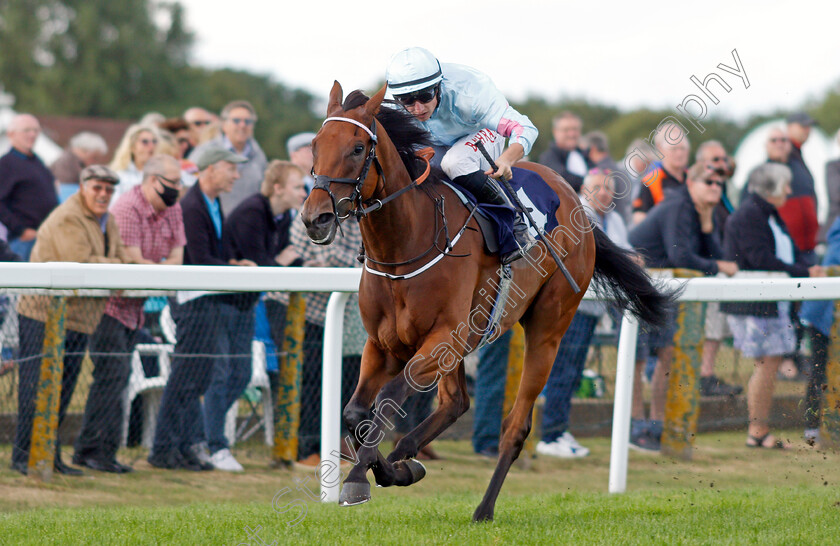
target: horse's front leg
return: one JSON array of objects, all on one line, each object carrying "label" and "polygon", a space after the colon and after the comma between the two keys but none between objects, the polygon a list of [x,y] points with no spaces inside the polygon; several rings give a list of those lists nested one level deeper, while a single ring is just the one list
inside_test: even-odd
[{"label": "horse's front leg", "polygon": [[392,452],[387,457],[388,461],[395,462],[414,457],[420,449],[427,445],[445,430],[469,409],[470,402],[466,389],[465,373],[463,363],[458,363],[458,369],[442,378],[438,385],[438,407],[421,423],[399,441]]},{"label": "horse's front leg", "polygon": [[[371,407],[376,396],[387,382],[393,378],[401,367],[392,356],[386,353],[369,339],[364,347],[358,384],[350,400],[343,411],[343,417],[346,428],[355,439],[362,435],[360,428],[369,421]],[[356,461],[347,478],[341,492],[339,503],[344,506],[364,503],[370,499],[370,488],[366,475],[368,469],[376,459],[376,454],[357,441]]]},{"label": "horse's front leg", "polygon": [[[442,376],[441,365],[445,372],[447,363],[440,355],[439,347],[447,338],[443,335],[429,338],[404,368],[402,373],[398,374],[385,385],[377,397],[377,406],[373,419],[367,419],[348,424],[360,446],[357,456],[358,461],[345,480],[340,497],[340,504],[345,505],[359,504],[370,499],[370,487],[366,475],[368,469],[372,469],[378,484],[383,486],[398,485],[408,485],[417,481],[425,475],[425,469],[418,463],[401,462],[395,465],[388,461],[379,451],[378,446],[385,435],[385,429],[393,429],[393,418],[398,413],[404,414],[401,406],[410,394],[417,390],[432,388]],[[359,412],[349,404],[345,411],[345,420],[351,412],[358,416]],[[361,380],[357,392],[361,389]]]}]

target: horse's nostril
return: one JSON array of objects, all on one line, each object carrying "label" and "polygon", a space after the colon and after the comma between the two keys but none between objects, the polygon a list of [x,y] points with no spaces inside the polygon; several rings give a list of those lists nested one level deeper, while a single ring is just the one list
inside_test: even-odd
[{"label": "horse's nostril", "polygon": [[334,222],[334,214],[329,212],[320,214],[315,220],[314,223],[317,226],[323,226]]}]

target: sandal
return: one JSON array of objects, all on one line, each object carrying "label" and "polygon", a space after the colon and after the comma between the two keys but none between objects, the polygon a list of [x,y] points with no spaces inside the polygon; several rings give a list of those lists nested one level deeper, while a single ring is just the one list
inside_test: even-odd
[{"label": "sandal", "polygon": [[[747,447],[752,448],[775,449],[789,449],[783,442],[779,440],[775,440],[772,444],[766,446],[765,442],[771,435],[768,431],[768,433],[760,437],[756,437],[748,434],[748,441],[746,444]],[[749,441],[756,442],[753,444],[749,443]]]}]

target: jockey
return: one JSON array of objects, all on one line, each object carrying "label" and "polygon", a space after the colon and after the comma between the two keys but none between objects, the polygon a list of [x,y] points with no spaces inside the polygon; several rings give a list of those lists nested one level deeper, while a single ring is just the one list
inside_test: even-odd
[{"label": "jockey", "polygon": [[[433,144],[447,148],[440,162],[441,168],[452,181],[470,191],[480,202],[515,207],[496,179],[508,179],[512,176],[511,165],[528,153],[539,133],[529,119],[512,108],[505,98],[486,75],[467,66],[446,63],[441,65],[432,53],[421,47],[412,47],[396,53],[391,59],[386,74],[387,86],[397,102],[401,104],[431,133]],[[524,255],[535,243],[521,214],[515,214],[513,230],[519,249],[500,257],[503,263],[508,264]],[[481,140],[498,167],[495,172],[474,144]],[[509,138],[511,144],[505,150],[505,138]]]}]

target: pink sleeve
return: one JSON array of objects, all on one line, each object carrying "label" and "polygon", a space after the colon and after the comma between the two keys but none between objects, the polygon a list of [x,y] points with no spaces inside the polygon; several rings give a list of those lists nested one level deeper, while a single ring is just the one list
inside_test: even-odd
[{"label": "pink sleeve", "polygon": [[499,123],[497,131],[505,137],[510,137],[512,134],[516,137],[520,137],[523,131],[523,127],[517,122],[513,120],[502,118]]}]

